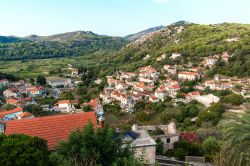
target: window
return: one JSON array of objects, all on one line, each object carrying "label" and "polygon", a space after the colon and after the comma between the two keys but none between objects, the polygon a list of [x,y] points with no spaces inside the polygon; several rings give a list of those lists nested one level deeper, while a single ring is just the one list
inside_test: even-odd
[{"label": "window", "polygon": [[170,138],[167,138],[167,143],[170,143]]}]

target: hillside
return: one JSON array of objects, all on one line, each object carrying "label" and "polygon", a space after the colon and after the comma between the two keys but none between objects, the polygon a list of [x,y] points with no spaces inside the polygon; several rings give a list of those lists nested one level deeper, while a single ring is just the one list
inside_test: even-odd
[{"label": "hillside", "polygon": [[23,38],[15,38],[7,40],[7,38],[1,42],[0,47],[0,60],[14,60],[35,59],[39,59],[59,57],[72,56],[76,56],[88,54],[93,53],[97,51],[108,49],[113,50],[118,50],[127,43],[127,41],[119,37],[102,36],[95,34],[91,32],[78,31],[76,32],[72,32],[60,34],[49,36],[39,36],[33,35]]},{"label": "hillside", "polygon": [[[78,66],[86,66],[99,70],[101,77],[118,70],[132,71],[142,66],[151,65],[160,69],[165,64],[180,64],[197,66],[202,65],[201,62],[207,57],[211,55],[221,55],[225,50],[233,57],[229,59],[229,64],[221,63],[217,64],[215,67],[208,71],[207,75],[212,76],[217,73],[229,76],[239,76],[241,77],[250,76],[250,25],[240,24],[234,24],[226,23],[214,25],[203,25],[195,24],[183,21],[179,21],[164,28],[153,32],[147,33],[135,40],[129,42],[127,38],[103,36],[95,34],[91,32],[78,31],[49,36],[40,36],[32,35],[25,38],[25,41],[10,43],[0,44],[0,60],[17,60],[38,59],[67,57],[71,57],[74,61],[73,65]],[[176,59],[171,59],[172,53],[178,53],[182,56]],[[2,68],[6,72],[4,64],[7,62],[2,62]],[[166,57],[157,61],[156,60],[163,55]],[[21,67],[26,75],[26,67]],[[144,58],[148,55],[147,60]]]},{"label": "hillside", "polygon": [[165,28],[164,26],[156,26],[158,27],[153,27],[139,32],[134,34],[130,34],[130,35],[124,37],[126,40],[131,41],[138,39],[144,36],[144,35],[148,35],[147,34],[155,32],[161,30]]},{"label": "hillside", "polygon": [[0,36],[0,44],[11,43],[20,42],[27,41],[27,39],[17,37],[13,36]]},{"label": "hillside", "polygon": [[[235,75],[242,76],[250,76],[250,25],[238,24],[232,24],[226,23],[214,25],[201,25],[184,22],[180,22],[171,25],[161,30],[144,36],[130,43],[119,51],[118,55],[114,61],[114,63],[119,63],[120,69],[131,70],[144,65],[150,64],[156,67],[160,67],[164,64],[188,64],[190,61],[194,66],[200,65],[200,63],[207,56],[221,54],[226,51],[233,56],[230,60],[228,64],[223,64],[217,67],[210,72],[216,72],[231,76]],[[173,53],[180,53],[182,56],[174,60],[170,58]],[[165,53],[166,57],[160,61],[156,61],[157,58]],[[149,55],[150,59],[145,60],[146,55]]]}]

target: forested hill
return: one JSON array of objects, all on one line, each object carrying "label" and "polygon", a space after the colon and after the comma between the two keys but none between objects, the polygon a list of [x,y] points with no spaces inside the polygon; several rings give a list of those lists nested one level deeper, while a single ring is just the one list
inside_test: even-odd
[{"label": "forested hill", "polygon": [[[240,24],[231,24],[227,23],[212,25],[201,25],[184,22],[173,24],[161,30],[144,36],[130,43],[119,51],[118,55],[114,58],[113,63],[118,65],[120,69],[132,70],[144,65],[152,65],[156,67],[160,67],[164,64],[188,64],[190,61],[194,66],[200,65],[200,63],[207,56],[221,54],[226,51],[231,55],[233,55],[228,64],[221,64],[211,71],[231,76],[233,75],[244,76],[250,76],[250,25]],[[173,53],[180,53],[182,56],[174,60],[170,58]],[[159,61],[155,60],[159,57],[165,53],[166,57]],[[149,55],[149,59],[145,60],[146,55]]]},{"label": "forested hill", "polygon": [[33,59],[52,58],[56,57],[75,56],[83,55],[93,53],[100,50],[107,50],[105,49],[114,50],[118,50],[125,45],[127,41],[120,37],[101,36],[88,31],[87,32],[81,31],[72,32],[55,35],[49,36],[39,36],[33,35],[23,38],[11,37],[13,38],[4,37],[0,38],[0,60],[14,60]]}]

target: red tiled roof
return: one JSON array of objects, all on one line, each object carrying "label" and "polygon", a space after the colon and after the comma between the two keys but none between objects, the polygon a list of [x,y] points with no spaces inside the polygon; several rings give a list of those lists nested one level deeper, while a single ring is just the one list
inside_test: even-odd
[{"label": "red tiled roof", "polygon": [[5,79],[1,79],[0,82],[7,82],[9,80]]},{"label": "red tiled roof", "polygon": [[84,125],[86,125],[90,120],[93,124],[95,128],[97,125],[96,116],[94,112],[90,112],[84,113],[86,112],[83,113],[79,113],[63,115],[59,115],[43,117],[35,118],[31,119],[15,120],[9,121],[7,122],[5,134],[9,135],[14,134],[24,134],[32,136],[36,136],[44,139],[48,141],[47,143],[48,147],[49,150],[53,150],[58,143],[59,142],[63,140],[67,140],[69,133],[78,128],[82,129]]},{"label": "red tiled roof", "polygon": [[177,84],[176,84],[169,86],[168,89],[180,89],[180,86]]},{"label": "red tiled roof", "polygon": [[192,72],[181,72],[178,74],[187,75],[200,75],[198,73]]},{"label": "red tiled roof", "polygon": [[198,91],[193,91],[195,92],[190,92],[189,95],[196,96],[200,96],[200,92]]},{"label": "red tiled roof", "polygon": [[29,101],[33,100],[29,97],[25,97],[27,98],[22,98],[22,101]]},{"label": "red tiled roof", "polygon": [[34,115],[28,112],[24,112],[18,116],[21,118],[28,117],[30,116],[32,116]]},{"label": "red tiled roof", "polygon": [[152,95],[149,97],[153,100],[158,100],[158,98],[156,96]]},{"label": "red tiled roof", "polygon": [[15,105],[19,103],[19,100],[14,99],[10,98],[12,99],[7,99],[6,103],[8,104],[12,104]]},{"label": "red tiled roof", "polygon": [[12,88],[14,87],[6,89],[12,92],[17,92],[19,90],[16,88]]},{"label": "red tiled roof", "polygon": [[70,104],[72,102],[69,100],[60,100],[56,103],[59,104]]},{"label": "red tiled roof", "polygon": [[200,142],[200,141],[198,137],[195,132],[180,132],[180,139],[188,141],[190,143],[195,143],[199,144]]},{"label": "red tiled roof", "polygon": [[20,107],[18,107],[12,110],[6,111],[1,111],[0,113],[0,117],[4,117],[6,115],[13,114],[14,113],[21,112],[24,110]]},{"label": "red tiled roof", "polygon": [[26,90],[30,92],[39,91],[43,89],[41,86],[29,86],[31,87],[27,87]]},{"label": "red tiled roof", "polygon": [[96,99],[92,99],[89,103],[88,101],[88,105],[94,108],[95,107],[97,107],[98,103],[99,103],[97,98],[94,98]]}]

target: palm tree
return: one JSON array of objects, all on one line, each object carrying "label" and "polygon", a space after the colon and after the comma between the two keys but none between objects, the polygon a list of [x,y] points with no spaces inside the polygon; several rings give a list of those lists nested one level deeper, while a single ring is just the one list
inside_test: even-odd
[{"label": "palm tree", "polygon": [[223,142],[219,158],[218,162],[219,161],[218,165],[239,166],[248,166],[250,163],[250,111],[248,111],[244,114],[230,114],[223,123],[221,123],[223,138]]}]

